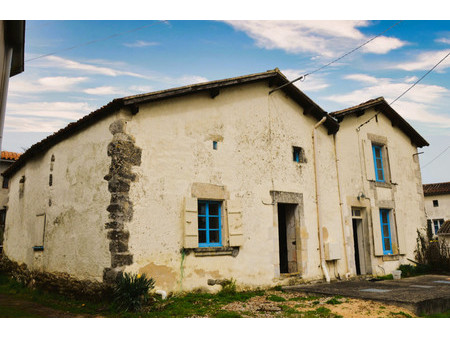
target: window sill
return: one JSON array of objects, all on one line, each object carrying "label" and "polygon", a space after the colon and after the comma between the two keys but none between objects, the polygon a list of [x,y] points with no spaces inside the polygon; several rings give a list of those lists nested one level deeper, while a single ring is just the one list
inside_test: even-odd
[{"label": "window sill", "polygon": [[400,259],[399,255],[390,254],[382,256],[383,261],[398,261]]},{"label": "window sill", "polygon": [[202,247],[204,248],[184,249],[187,253],[193,252],[196,257],[213,256],[231,256],[235,257],[238,255],[239,251],[239,247]]}]

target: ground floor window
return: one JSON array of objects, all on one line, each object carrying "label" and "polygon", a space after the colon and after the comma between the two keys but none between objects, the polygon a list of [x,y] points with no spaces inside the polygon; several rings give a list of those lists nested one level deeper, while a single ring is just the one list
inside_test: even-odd
[{"label": "ground floor window", "polygon": [[222,236],[221,213],[221,202],[217,201],[212,201],[198,200],[198,237],[199,247],[217,247],[222,246]]},{"label": "ground floor window", "polygon": [[390,220],[390,210],[388,209],[380,209],[380,219],[382,238],[383,250],[383,254],[393,254],[392,243],[391,231]]},{"label": "ground floor window", "polygon": [[437,235],[438,232],[440,228],[444,222],[444,219],[434,219],[433,222],[433,234],[436,235]]}]

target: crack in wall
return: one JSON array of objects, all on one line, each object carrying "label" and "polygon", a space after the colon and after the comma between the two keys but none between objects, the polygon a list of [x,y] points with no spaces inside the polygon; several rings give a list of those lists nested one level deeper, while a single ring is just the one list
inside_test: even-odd
[{"label": "crack in wall", "polygon": [[142,149],[136,146],[134,137],[126,133],[126,120],[122,119],[113,122],[109,127],[110,131],[113,135],[113,140],[108,144],[107,153],[111,160],[109,172],[104,178],[108,183],[108,189],[111,194],[110,204],[107,208],[109,215],[109,222],[104,225],[108,231],[107,236],[109,240],[109,248],[111,255],[111,267],[104,269],[103,281],[107,283],[111,283],[117,280],[122,274],[126,266],[133,264],[133,255],[129,252],[128,243],[130,235],[124,224],[131,221],[133,216],[133,204],[129,196],[130,187],[132,182],[136,181],[137,177],[132,171],[132,166],[140,166],[141,162]]}]

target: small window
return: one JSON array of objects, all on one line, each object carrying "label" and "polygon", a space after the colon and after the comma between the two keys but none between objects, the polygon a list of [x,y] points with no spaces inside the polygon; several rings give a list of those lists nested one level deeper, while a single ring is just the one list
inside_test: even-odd
[{"label": "small window", "polygon": [[438,200],[433,200],[433,207],[438,207],[439,205]]},{"label": "small window", "polygon": [[393,254],[391,235],[390,219],[389,215],[390,211],[389,209],[380,209],[380,216],[381,232],[382,236],[383,252],[385,255],[389,254]]},{"label": "small window", "polygon": [[221,212],[221,202],[217,201],[208,201],[198,200],[198,237],[199,247],[218,247],[222,246],[222,235]]},{"label": "small window", "polygon": [[383,157],[383,146],[378,145],[374,145],[372,146],[373,150],[373,155],[375,171],[375,177],[377,182],[385,182],[384,168]]},{"label": "small window", "polygon": [[217,150],[218,142],[217,141],[213,141],[213,149],[216,150]]},{"label": "small window", "polygon": [[361,209],[356,208],[352,208],[352,217],[361,217]]},{"label": "small window", "polygon": [[306,163],[305,153],[304,152],[303,148],[294,146],[293,149],[293,161],[299,163]]}]

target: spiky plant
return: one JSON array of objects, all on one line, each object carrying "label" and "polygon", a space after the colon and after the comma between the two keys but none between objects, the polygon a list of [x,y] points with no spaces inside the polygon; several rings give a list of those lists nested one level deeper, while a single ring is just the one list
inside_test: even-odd
[{"label": "spiky plant", "polygon": [[139,311],[145,303],[149,300],[149,293],[154,287],[155,282],[152,277],[148,278],[145,274],[138,274],[124,273],[118,280],[113,290],[114,294],[114,304],[119,310],[130,311]]}]

